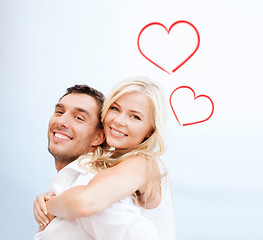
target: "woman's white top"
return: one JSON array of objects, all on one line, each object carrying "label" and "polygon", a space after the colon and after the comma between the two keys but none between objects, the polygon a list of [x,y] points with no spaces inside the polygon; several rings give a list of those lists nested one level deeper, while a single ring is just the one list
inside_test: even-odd
[{"label": "woman's white top", "polygon": [[168,177],[162,180],[162,198],[161,202],[158,207],[157,207],[153,209],[149,210],[142,208],[142,215],[149,219],[149,220],[153,222],[156,227],[159,234],[160,239],[163,240],[175,240],[175,226],[174,213],[174,209],[172,203],[172,197],[170,185]]}]

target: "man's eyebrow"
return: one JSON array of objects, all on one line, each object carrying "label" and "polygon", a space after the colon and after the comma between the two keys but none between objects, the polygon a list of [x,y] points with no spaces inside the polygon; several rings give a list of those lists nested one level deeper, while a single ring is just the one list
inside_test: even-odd
[{"label": "man's eyebrow", "polygon": [[[76,107],[75,109],[74,107],[74,110],[80,112],[84,113],[88,116],[90,116],[90,113],[85,109],[80,107]],[[60,103],[57,103],[55,107],[56,108],[64,108],[64,105]]]},{"label": "man's eyebrow", "polygon": [[65,106],[63,104],[59,103],[58,102],[55,106],[55,108],[63,108]]},{"label": "man's eyebrow", "polygon": [[90,113],[85,109],[78,107],[76,108],[75,109],[75,110],[86,114],[88,116],[90,116]]}]

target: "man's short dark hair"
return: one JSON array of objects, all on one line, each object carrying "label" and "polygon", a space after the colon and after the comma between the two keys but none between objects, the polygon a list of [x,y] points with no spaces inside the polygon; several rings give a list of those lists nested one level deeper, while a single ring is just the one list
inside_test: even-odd
[{"label": "man's short dark hair", "polygon": [[68,88],[67,87],[67,91],[59,100],[59,101],[64,97],[67,95],[74,93],[82,94],[86,94],[94,98],[97,103],[99,108],[98,117],[99,122],[98,124],[98,128],[102,128],[101,117],[101,111],[105,97],[104,96],[101,92],[93,88],[88,86],[89,85],[82,84],[84,85],[76,85],[72,87]]}]

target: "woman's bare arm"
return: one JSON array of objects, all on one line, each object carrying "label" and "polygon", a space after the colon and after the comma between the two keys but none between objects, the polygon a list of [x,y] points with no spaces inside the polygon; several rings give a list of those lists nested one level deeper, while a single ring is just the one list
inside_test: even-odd
[{"label": "woman's bare arm", "polygon": [[147,172],[148,162],[144,157],[137,156],[128,159],[111,168],[101,171],[85,186],[77,186],[70,189],[57,196],[53,197],[45,203],[47,204],[48,213],[59,217],[68,218],[72,218],[88,216],[100,212],[121,199],[132,194],[146,184],[148,177],[148,170]]}]

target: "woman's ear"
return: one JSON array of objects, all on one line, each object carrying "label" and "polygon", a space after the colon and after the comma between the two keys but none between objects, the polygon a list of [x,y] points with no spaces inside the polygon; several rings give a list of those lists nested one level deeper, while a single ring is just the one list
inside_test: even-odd
[{"label": "woman's ear", "polygon": [[103,129],[99,129],[97,132],[92,144],[92,146],[98,146],[102,144],[105,140],[105,136],[104,131]]}]

